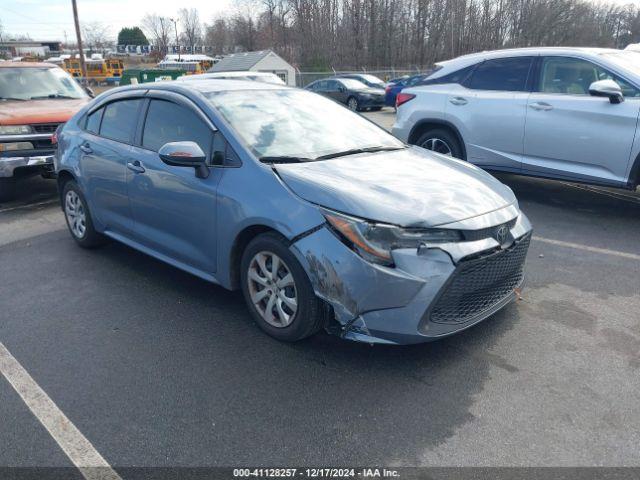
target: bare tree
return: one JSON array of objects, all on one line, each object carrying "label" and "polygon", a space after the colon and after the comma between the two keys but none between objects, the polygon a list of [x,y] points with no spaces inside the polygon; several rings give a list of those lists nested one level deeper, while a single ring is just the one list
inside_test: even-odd
[{"label": "bare tree", "polygon": [[152,40],[152,42],[162,54],[166,54],[168,51],[168,47],[173,29],[173,24],[169,19],[155,14],[148,14],[144,16],[141,23],[144,29]]},{"label": "bare tree", "polygon": [[183,30],[182,35],[187,46],[192,52],[194,47],[202,41],[202,27],[199,16],[198,10],[194,8],[189,9],[183,8],[178,11]]},{"label": "bare tree", "polygon": [[100,22],[84,22],[81,27],[85,45],[91,50],[100,50],[106,47],[110,44],[110,27]]}]

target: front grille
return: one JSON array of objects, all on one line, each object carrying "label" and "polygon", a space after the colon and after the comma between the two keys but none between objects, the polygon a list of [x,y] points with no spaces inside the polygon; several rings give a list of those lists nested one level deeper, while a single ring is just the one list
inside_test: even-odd
[{"label": "front grille", "polygon": [[36,133],[54,133],[59,125],[61,124],[58,123],[48,123],[44,124],[33,124],[32,127]]},{"label": "front grille", "polygon": [[517,217],[507,222],[499,225],[477,230],[464,230],[462,231],[465,241],[474,241],[489,238],[493,238],[497,230],[503,226],[505,226],[510,230],[514,227],[517,221]]},{"label": "front grille", "polygon": [[511,295],[522,282],[524,274],[524,264],[530,241],[530,234],[519,239],[508,249],[496,251],[490,254],[466,259],[461,262],[448,283],[443,289],[430,313],[430,320],[437,323],[454,324],[464,323],[490,310]]}]

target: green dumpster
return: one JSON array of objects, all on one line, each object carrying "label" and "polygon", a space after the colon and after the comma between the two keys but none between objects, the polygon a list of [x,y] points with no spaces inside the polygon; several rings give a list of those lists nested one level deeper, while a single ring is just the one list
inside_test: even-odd
[{"label": "green dumpster", "polygon": [[175,69],[168,70],[162,69],[125,69],[120,80],[120,85],[129,85],[133,83],[132,80],[133,78],[137,79],[137,83],[145,83],[170,80],[174,80],[179,77],[185,75],[186,71]]}]

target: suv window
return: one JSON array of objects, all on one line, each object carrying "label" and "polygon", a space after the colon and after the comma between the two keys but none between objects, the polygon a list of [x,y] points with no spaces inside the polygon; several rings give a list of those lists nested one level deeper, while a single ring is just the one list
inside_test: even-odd
[{"label": "suv window", "polygon": [[104,112],[99,132],[101,136],[125,143],[131,143],[136,129],[139,108],[143,100],[141,99],[119,100],[109,104],[104,108]]},{"label": "suv window", "polygon": [[435,78],[428,78],[432,75],[441,69],[443,67],[438,67],[433,71],[426,74],[424,76],[417,84],[422,85],[426,85],[447,84],[451,83],[456,84],[463,84],[468,77],[471,71],[475,68],[475,64],[450,73],[441,77]]},{"label": "suv window", "polygon": [[532,57],[513,57],[488,60],[478,65],[472,74],[467,86],[472,89],[482,90],[503,91],[525,91],[528,76],[532,61]]},{"label": "suv window", "polygon": [[142,146],[147,149],[157,151],[167,142],[192,141],[198,144],[208,157],[211,149],[212,131],[195,113],[186,107],[164,100],[151,100],[148,110],[143,131]]},{"label": "suv window", "polygon": [[98,134],[102,117],[105,108],[100,108],[100,109],[90,114],[87,118],[85,127],[86,131],[96,135]]},{"label": "suv window", "polygon": [[564,57],[544,57],[538,87],[539,92],[575,95],[589,95],[589,86],[596,81],[608,79],[613,80],[621,86],[625,97],[640,97],[640,91],[616,75],[595,64],[583,59]]}]

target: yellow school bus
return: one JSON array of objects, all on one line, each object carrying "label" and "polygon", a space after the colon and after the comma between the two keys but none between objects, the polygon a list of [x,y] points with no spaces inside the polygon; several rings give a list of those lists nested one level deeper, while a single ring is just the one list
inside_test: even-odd
[{"label": "yellow school bus", "polygon": [[[87,71],[87,80],[91,83],[109,83],[118,82],[122,75],[124,68],[122,60],[116,59],[85,59]],[[63,65],[64,69],[75,78],[82,78],[82,73],[80,61],[78,58],[70,58],[64,60]]]}]

